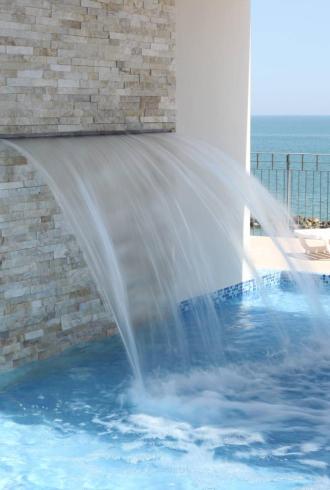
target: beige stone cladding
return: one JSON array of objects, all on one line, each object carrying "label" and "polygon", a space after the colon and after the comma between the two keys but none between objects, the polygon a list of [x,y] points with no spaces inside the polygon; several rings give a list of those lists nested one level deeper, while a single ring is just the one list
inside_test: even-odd
[{"label": "beige stone cladding", "polygon": [[80,249],[58,205],[55,201],[48,187],[33,166],[17,153],[0,144],[0,371],[6,371],[31,361],[47,358],[71,346],[89,341],[103,338],[116,332],[116,328],[112,317],[106,313]]},{"label": "beige stone cladding", "polygon": [[174,0],[0,0],[0,133],[34,133],[67,132],[86,130],[95,131],[106,131],[134,129],[173,129],[175,124],[174,95],[175,91],[174,52],[175,43],[174,26]]}]

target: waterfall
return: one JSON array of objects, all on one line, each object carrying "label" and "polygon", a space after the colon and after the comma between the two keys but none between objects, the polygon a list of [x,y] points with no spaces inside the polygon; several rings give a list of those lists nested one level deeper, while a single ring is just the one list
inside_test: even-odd
[{"label": "waterfall", "polygon": [[[84,254],[106,308],[114,314],[130,362],[137,378],[142,380],[146,370],[157,367],[159,351],[166,354],[169,366],[174,358],[184,365],[189,365],[201,356],[216,364],[223,355],[222,322],[210,294],[234,281],[240,282],[244,267],[250,275],[258,275],[245,249],[243,240],[244,214],[248,208],[270,236],[277,242],[277,237],[288,235],[288,217],[283,209],[265,189],[238,164],[218,150],[204,143],[171,134],[148,134],[144,135],[19,139],[9,143],[33,161],[42,174],[70,223]],[[203,297],[193,311],[194,320],[190,329],[184,326],[178,306],[184,299]],[[190,335],[198,339],[199,353],[192,352],[189,345]],[[145,335],[154,348],[145,353]]]}]

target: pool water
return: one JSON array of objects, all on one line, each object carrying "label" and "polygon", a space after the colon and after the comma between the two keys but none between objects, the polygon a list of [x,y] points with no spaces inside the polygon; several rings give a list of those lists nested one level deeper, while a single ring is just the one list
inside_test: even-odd
[{"label": "pool water", "polygon": [[[177,365],[149,372],[144,390],[134,382],[120,339],[116,337],[74,350],[23,372],[6,384],[3,377],[0,393],[0,489],[145,490],[235,490],[330,489],[330,342],[327,331],[330,314],[330,296],[327,290],[321,291],[320,300],[323,306],[322,328],[315,328],[321,321],[310,313],[304,297],[292,289],[273,288],[267,297],[267,306],[259,296],[230,300],[219,309],[225,328],[222,333],[224,350],[217,363],[209,364],[201,358],[189,368]],[[193,334],[193,320],[187,311],[184,319]]]}]

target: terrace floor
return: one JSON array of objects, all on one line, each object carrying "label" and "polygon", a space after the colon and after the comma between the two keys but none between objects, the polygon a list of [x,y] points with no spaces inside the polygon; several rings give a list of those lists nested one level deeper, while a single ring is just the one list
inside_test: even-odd
[{"label": "terrace floor", "polygon": [[[251,258],[257,269],[265,269],[269,268],[274,269],[288,269],[288,264],[269,237],[259,236],[251,236],[249,239],[249,253]],[[289,260],[294,266],[296,270],[319,273],[330,274],[330,257],[318,257],[320,256],[308,257],[305,253],[297,238],[290,238],[288,239],[278,239]]]}]

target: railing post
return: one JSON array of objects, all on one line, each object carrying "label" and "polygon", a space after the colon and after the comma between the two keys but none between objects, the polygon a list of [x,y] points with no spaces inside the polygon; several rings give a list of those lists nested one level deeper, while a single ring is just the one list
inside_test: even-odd
[{"label": "railing post", "polygon": [[290,160],[290,156],[288,153],[286,156],[286,185],[287,209],[290,215],[291,209],[291,173]]}]

